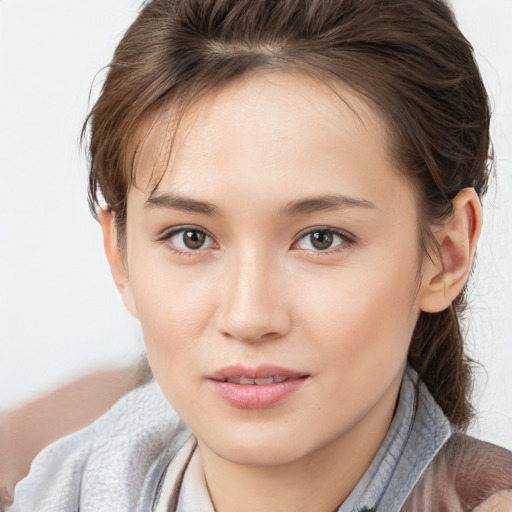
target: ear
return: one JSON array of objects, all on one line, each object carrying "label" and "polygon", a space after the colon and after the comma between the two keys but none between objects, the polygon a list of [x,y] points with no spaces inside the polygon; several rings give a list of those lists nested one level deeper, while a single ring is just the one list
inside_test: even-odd
[{"label": "ear", "polygon": [[117,288],[120,293],[125,306],[131,315],[138,319],[137,311],[127,269],[126,263],[122,256],[118,242],[117,231],[112,213],[102,208],[98,213],[98,219],[102,229],[105,254],[109,263],[112,275]]},{"label": "ear", "polygon": [[419,296],[419,306],[422,311],[430,313],[440,312],[448,307],[460,293],[467,280],[482,227],[483,216],[481,204],[477,194],[473,188],[465,188],[459,192],[453,201],[453,214],[435,234],[438,244],[438,251],[434,251],[424,257],[422,284]]}]

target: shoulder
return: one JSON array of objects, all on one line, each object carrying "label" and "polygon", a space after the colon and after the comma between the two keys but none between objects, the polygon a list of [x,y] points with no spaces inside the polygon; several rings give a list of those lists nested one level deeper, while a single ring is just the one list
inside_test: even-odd
[{"label": "shoulder", "polygon": [[434,459],[434,463],[440,470],[444,465],[445,471],[452,472],[456,487],[460,495],[472,502],[480,502],[498,491],[512,489],[512,452],[493,444],[468,436],[460,434],[454,434],[438,454],[438,458]]},{"label": "shoulder", "polygon": [[57,512],[78,509],[88,511],[134,509],[133,504],[139,501],[143,488],[151,485],[159,469],[159,461],[166,456],[167,463],[172,455],[191,434],[171,407],[154,381],[132,391],[116,403],[108,412],[86,428],[59,440],[43,450],[33,462],[29,475],[16,486],[13,506],[8,510],[14,512],[38,510],[42,512]]},{"label": "shoulder", "polygon": [[424,473],[407,501],[403,511],[412,512],[423,510],[440,510],[485,512],[492,510],[512,510],[512,470],[512,452],[498,446],[461,434],[454,434],[441,449]]},{"label": "shoulder", "polygon": [[512,490],[501,491],[493,495],[475,508],[473,512],[510,512],[512,509]]}]

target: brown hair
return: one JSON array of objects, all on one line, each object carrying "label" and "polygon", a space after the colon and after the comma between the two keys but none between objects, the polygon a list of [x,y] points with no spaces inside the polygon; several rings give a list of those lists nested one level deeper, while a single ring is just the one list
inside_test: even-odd
[{"label": "brown hair", "polygon": [[[442,0],[154,0],[145,4],[117,48],[99,98],[88,117],[90,162],[89,201],[94,212],[98,206],[100,194],[114,215],[121,243],[125,232],[127,191],[134,181],[133,161],[135,157],[133,138],[143,116],[169,101],[182,110],[198,95],[240,75],[259,69],[296,69],[322,79],[330,77],[343,82],[362,95],[382,113],[390,128],[391,152],[402,170],[417,185],[420,195],[421,242],[426,249],[430,226],[450,216],[453,198],[464,187],[474,187],[480,196],[486,191],[489,169],[489,112],[488,100],[470,45],[458,28],[451,11]],[[464,354],[459,319],[465,305],[465,296],[463,292],[449,309],[435,314],[421,313],[411,343],[409,360],[453,424],[460,429],[467,427],[472,411],[469,399],[471,384],[469,363]]]}]

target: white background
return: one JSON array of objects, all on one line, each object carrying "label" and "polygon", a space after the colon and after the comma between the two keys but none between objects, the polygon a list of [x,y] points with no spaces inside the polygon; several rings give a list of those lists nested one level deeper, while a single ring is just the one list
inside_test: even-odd
[{"label": "white background", "polygon": [[[139,0],[0,0],[0,407],[12,407],[93,369],[124,365],[134,360],[143,349],[139,327],[125,312],[111,279],[103,253],[99,227],[92,219],[86,205],[86,162],[78,146],[79,131],[88,108],[88,92],[97,72],[108,63],[119,38],[137,14]],[[497,162],[496,185],[486,198],[486,227],[480,244],[469,318],[468,346],[487,371],[479,373],[475,393],[479,417],[472,430],[477,435],[512,449],[512,67],[509,60],[512,53],[512,0],[457,0],[453,2],[462,29],[474,46],[495,109],[493,131]]]}]

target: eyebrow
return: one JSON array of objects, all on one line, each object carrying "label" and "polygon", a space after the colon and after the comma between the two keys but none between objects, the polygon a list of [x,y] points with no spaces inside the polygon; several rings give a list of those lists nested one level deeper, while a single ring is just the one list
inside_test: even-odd
[{"label": "eyebrow", "polygon": [[282,213],[287,216],[308,213],[357,207],[359,208],[372,209],[376,208],[372,202],[365,199],[352,197],[341,195],[325,195],[294,201],[288,204],[282,209]]},{"label": "eyebrow", "polygon": [[208,202],[199,201],[173,194],[163,194],[161,195],[153,195],[148,198],[145,203],[145,207],[161,207],[195,213],[211,216],[218,215],[220,210],[214,205]]},{"label": "eyebrow", "polygon": [[[287,216],[324,211],[357,207],[369,209],[375,208],[374,204],[366,199],[356,198],[340,195],[324,195],[290,202],[282,208],[281,214]],[[188,198],[174,194],[162,194],[160,195],[153,195],[148,198],[145,203],[145,207],[162,207],[210,216],[219,215],[220,211],[218,207],[211,203]]]}]

